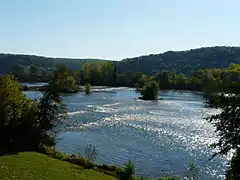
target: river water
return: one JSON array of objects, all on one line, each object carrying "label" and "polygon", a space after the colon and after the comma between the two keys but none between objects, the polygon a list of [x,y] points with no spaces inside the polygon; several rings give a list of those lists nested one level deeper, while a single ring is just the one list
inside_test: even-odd
[{"label": "river water", "polygon": [[[199,93],[172,91],[162,91],[159,96],[163,100],[151,101],[143,101],[138,99],[139,95],[133,89],[125,88],[95,88],[91,96],[86,96],[82,93],[70,95],[62,95],[63,101],[68,106],[68,118],[64,124],[60,126],[57,138],[57,149],[69,153],[79,153],[83,155],[87,146],[91,144],[95,146],[97,150],[96,163],[100,163],[111,164],[121,166],[128,160],[132,160],[136,165],[136,171],[138,176],[157,177],[176,175],[182,178],[186,175],[188,166],[193,163],[197,169],[198,173],[199,179],[208,180],[223,179],[224,171],[226,169],[227,159],[223,157],[217,157],[210,161],[209,160],[214,151],[208,145],[217,140],[213,126],[204,119],[210,115],[219,112],[219,110],[204,107],[202,95]],[[24,92],[29,98],[38,98],[42,95],[38,92]]]}]

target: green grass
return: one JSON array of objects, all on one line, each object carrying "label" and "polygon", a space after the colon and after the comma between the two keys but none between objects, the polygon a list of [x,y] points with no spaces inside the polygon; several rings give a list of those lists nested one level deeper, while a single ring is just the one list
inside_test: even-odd
[{"label": "green grass", "polygon": [[50,157],[39,153],[33,152],[22,152],[24,153],[13,154],[15,155],[1,156],[0,159],[0,179],[7,180],[16,180],[14,179],[23,180],[34,180],[32,179],[41,180],[116,180],[116,178],[109,176],[97,171],[84,169],[83,167],[76,165],[63,161],[56,159]]}]

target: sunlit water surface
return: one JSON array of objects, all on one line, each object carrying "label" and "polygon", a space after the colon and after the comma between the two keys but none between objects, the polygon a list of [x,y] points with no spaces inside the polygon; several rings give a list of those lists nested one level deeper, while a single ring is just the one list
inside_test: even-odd
[{"label": "sunlit water surface", "polygon": [[[96,163],[112,164],[120,166],[130,159],[135,162],[137,170],[137,176],[158,177],[173,175],[184,177],[187,173],[186,169],[192,162],[198,169],[199,178],[205,180],[223,179],[224,172],[228,159],[217,157],[210,161],[208,160],[214,152],[208,145],[217,140],[213,126],[204,119],[210,115],[219,112],[219,110],[204,107],[203,100],[201,94],[186,92],[167,91],[161,92],[160,96],[163,100],[153,101],[143,101],[136,98],[139,96],[133,89],[125,88],[105,88],[95,88],[92,96],[86,96],[82,93],[71,95],[62,95],[64,103],[67,104],[69,118],[58,128],[57,143],[57,149],[68,153],[79,153],[83,155],[88,144],[96,145],[97,153]],[[38,98],[42,95],[38,92],[24,92],[29,98]]]}]

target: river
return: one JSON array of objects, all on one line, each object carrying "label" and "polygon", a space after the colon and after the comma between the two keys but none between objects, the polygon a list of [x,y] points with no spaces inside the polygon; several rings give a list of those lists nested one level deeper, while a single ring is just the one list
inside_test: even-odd
[{"label": "river", "polygon": [[[136,169],[137,175],[149,177],[176,176],[184,177],[188,166],[193,163],[198,170],[199,179],[211,180],[223,179],[227,163],[227,159],[223,157],[216,157],[210,161],[208,160],[214,152],[209,146],[212,142],[218,141],[213,126],[205,120],[206,117],[220,111],[215,109],[205,107],[203,103],[203,99],[200,93],[172,91],[162,91],[159,97],[163,100],[151,101],[143,101],[138,99],[139,95],[133,89],[127,88],[95,88],[91,96],[86,96],[82,93],[67,95],[62,95],[63,102],[67,105],[69,117],[65,122],[58,130],[56,148],[61,151],[69,153],[79,153],[84,155],[85,149],[90,143],[95,146],[97,150],[96,163],[114,164],[120,166],[130,159],[136,164]],[[40,92],[29,92],[24,92],[29,98],[38,98],[41,96]]]}]

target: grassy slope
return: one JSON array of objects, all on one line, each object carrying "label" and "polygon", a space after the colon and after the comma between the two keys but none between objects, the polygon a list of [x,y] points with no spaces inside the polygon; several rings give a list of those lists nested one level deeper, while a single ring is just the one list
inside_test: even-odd
[{"label": "grassy slope", "polygon": [[75,179],[82,180],[115,180],[115,178],[96,171],[83,169],[80,166],[74,165],[70,163],[55,159],[53,159],[45,155],[33,152],[25,152],[14,155],[4,156],[0,156],[0,179],[7,180],[13,179],[28,180],[36,179],[63,180],[77,180]]}]

